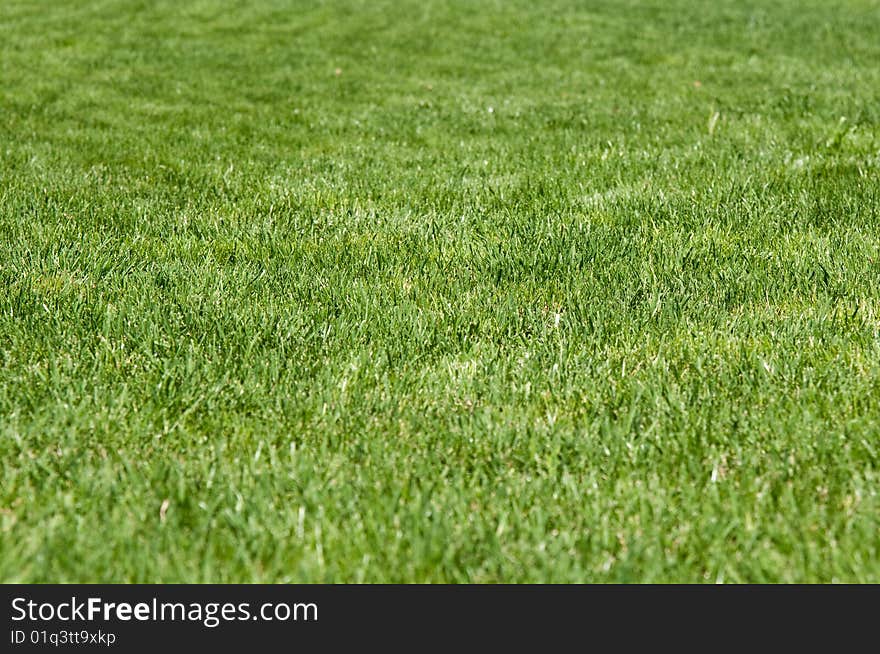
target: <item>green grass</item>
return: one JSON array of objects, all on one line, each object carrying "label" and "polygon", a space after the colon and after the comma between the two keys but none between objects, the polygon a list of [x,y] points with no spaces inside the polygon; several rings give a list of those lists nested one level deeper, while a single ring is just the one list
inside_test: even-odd
[{"label": "green grass", "polygon": [[0,580],[35,582],[609,582],[880,581],[880,1],[500,1],[4,1],[0,6]]}]

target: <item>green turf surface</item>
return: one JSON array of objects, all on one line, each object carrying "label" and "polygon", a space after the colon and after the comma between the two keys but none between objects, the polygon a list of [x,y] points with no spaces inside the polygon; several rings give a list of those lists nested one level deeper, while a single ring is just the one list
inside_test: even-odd
[{"label": "green turf surface", "polygon": [[0,581],[156,582],[880,581],[880,3],[874,0],[501,2],[71,1],[4,0],[0,5]]}]

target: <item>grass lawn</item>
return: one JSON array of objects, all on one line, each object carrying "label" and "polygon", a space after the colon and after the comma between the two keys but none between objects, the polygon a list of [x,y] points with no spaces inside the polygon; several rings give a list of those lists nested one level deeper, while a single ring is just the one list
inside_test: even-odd
[{"label": "grass lawn", "polygon": [[880,580],[880,2],[873,0],[428,1],[4,0],[0,6],[0,580],[34,582],[784,582]]}]

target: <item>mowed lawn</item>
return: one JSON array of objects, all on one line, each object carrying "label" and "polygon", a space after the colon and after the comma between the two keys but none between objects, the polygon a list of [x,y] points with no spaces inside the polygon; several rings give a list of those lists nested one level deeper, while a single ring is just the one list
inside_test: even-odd
[{"label": "mowed lawn", "polygon": [[8,582],[745,582],[880,581],[880,3],[875,0],[324,1],[4,0],[0,5],[0,580]]}]

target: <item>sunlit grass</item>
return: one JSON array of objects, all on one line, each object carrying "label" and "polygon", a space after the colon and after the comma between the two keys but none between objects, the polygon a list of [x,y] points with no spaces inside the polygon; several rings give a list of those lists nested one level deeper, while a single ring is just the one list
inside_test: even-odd
[{"label": "sunlit grass", "polygon": [[880,4],[870,0],[839,2],[331,2],[59,2],[15,0],[0,4],[0,581],[276,582],[880,581],[878,471],[880,437]]}]

